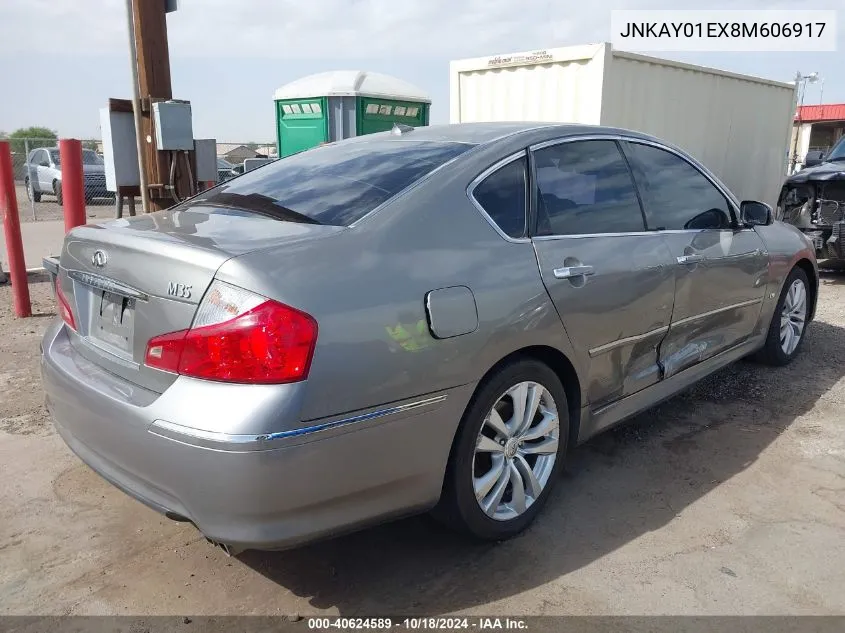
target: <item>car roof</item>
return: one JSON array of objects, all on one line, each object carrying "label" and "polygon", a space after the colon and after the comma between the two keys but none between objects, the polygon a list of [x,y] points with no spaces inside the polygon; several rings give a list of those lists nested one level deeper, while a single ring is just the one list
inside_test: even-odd
[{"label": "car roof", "polygon": [[367,136],[383,139],[392,138],[398,141],[406,140],[463,143],[478,145],[488,144],[506,138],[512,138],[516,136],[532,136],[532,142],[536,142],[536,137],[558,138],[562,137],[589,134],[616,134],[653,140],[657,140],[644,134],[624,129],[605,126],[549,122],[481,122],[477,123],[442,124],[412,128],[405,126],[401,127],[401,134],[386,132]]}]

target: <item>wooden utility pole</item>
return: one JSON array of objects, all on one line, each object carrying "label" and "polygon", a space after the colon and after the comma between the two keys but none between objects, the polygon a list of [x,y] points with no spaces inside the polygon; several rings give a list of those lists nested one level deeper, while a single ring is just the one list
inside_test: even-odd
[{"label": "wooden utility pole", "polygon": [[[144,145],[143,157],[149,184],[149,202],[150,212],[164,209],[173,205],[174,201],[169,191],[164,187],[170,184],[171,154],[157,150],[153,125],[152,102],[172,100],[172,90],[166,16],[168,4],[165,0],[132,0],[132,6],[139,89],[141,105],[141,134]],[[176,188],[181,198],[188,197],[192,188],[183,163],[177,173]],[[196,159],[191,152],[191,162]]]}]

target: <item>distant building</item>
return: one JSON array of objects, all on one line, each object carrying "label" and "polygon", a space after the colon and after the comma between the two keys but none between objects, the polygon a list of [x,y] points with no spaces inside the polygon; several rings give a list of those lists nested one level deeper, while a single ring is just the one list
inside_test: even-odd
[{"label": "distant building", "polygon": [[803,163],[804,158],[809,151],[829,151],[837,141],[845,135],[845,103],[840,104],[828,104],[800,106],[795,114],[790,148],[798,163]]},{"label": "distant building", "polygon": [[267,156],[255,150],[251,149],[245,145],[240,145],[231,149],[220,155],[223,158],[229,162],[236,165],[241,164],[247,159],[252,158],[266,158]]}]

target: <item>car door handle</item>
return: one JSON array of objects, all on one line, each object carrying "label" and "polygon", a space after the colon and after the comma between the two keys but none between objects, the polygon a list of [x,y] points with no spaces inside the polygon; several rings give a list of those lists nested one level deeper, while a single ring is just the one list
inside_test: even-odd
[{"label": "car door handle", "polygon": [[705,257],[699,254],[692,254],[688,255],[677,256],[677,263],[681,265],[685,265],[698,263],[704,261]]},{"label": "car door handle", "polygon": [[553,270],[554,277],[558,279],[565,279],[583,276],[594,275],[594,270],[593,266],[587,265],[579,265],[577,266],[562,267]]}]

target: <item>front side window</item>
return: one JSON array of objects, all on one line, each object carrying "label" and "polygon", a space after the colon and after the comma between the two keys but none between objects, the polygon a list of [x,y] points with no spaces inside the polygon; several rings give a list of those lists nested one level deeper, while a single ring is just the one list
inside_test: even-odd
[{"label": "front side window", "polygon": [[629,169],[615,141],[609,140],[590,140],[563,143],[534,151],[536,171],[538,235],[567,235],[628,232],[639,232],[644,230],[643,218]]},{"label": "front side window", "polygon": [[277,160],[202,193],[189,201],[190,205],[207,204],[267,214],[294,221],[343,226],[348,226],[429,173],[472,147],[461,143],[379,140],[368,139],[324,145]]},{"label": "front side window", "polygon": [[506,164],[486,177],[472,192],[473,197],[502,232],[513,238],[524,237],[526,228],[527,157],[523,156]]},{"label": "front side window", "polygon": [[632,159],[635,176],[644,205],[649,229],[661,230],[726,229],[731,228],[731,211],[727,200],[720,190],[695,167],[672,152],[651,146],[632,142],[625,147]]}]

